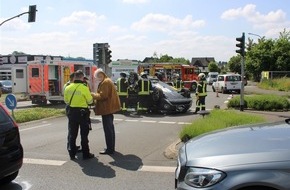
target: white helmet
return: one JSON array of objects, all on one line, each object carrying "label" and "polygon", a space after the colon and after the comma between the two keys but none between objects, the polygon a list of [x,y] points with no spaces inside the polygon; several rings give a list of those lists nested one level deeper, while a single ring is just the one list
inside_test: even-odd
[{"label": "white helmet", "polygon": [[200,73],[198,76],[198,78],[202,79],[205,78],[205,74],[204,73]]}]

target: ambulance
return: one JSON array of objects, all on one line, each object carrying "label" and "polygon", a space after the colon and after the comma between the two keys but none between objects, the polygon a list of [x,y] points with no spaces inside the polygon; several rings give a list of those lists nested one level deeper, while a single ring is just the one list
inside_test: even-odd
[{"label": "ambulance", "polygon": [[45,105],[48,101],[52,104],[64,103],[63,95],[64,91],[63,87],[69,80],[70,74],[78,70],[82,70],[87,78],[89,79],[90,89],[95,92],[96,88],[96,82],[93,76],[95,70],[97,70],[97,66],[92,63],[94,62],[86,61],[78,61],[56,60],[39,60],[37,61],[31,61],[27,62],[27,75],[28,93],[31,100],[32,104]]}]

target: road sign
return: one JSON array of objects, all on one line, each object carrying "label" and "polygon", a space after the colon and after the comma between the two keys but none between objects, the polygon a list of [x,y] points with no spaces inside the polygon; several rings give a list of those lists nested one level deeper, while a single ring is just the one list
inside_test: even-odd
[{"label": "road sign", "polygon": [[7,108],[12,110],[16,108],[17,104],[16,96],[13,94],[8,94],[5,99],[5,103]]}]

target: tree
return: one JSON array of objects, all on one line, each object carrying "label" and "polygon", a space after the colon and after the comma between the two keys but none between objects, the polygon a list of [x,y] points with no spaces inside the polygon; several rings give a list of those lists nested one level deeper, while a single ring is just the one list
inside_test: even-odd
[{"label": "tree", "polygon": [[173,58],[173,57],[166,54],[164,55],[163,55],[160,57],[158,62],[170,62]]},{"label": "tree", "polygon": [[208,67],[209,72],[220,72],[220,68],[218,67],[217,63],[214,62],[210,62],[208,66]]},{"label": "tree", "polygon": [[236,73],[241,73],[241,62],[242,58],[241,55],[239,55],[231,57],[227,65],[228,65],[228,67],[229,71]]},{"label": "tree", "polygon": [[26,53],[18,51],[14,51],[13,50],[12,55],[26,55]]}]

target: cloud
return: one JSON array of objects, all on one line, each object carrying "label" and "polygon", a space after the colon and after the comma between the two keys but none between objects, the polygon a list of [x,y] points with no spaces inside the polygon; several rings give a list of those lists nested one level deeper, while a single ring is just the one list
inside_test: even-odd
[{"label": "cloud", "polygon": [[177,30],[191,29],[195,28],[199,28],[205,26],[205,21],[203,20],[193,20],[191,15],[188,15],[182,19],[176,18],[169,15],[160,14],[156,14],[150,13],[143,17],[140,21],[136,22],[131,25],[131,29],[141,31],[156,31],[165,32]]},{"label": "cloud", "polygon": [[[31,26],[28,22],[27,24],[27,20],[23,20],[19,18],[15,18],[15,19],[8,21],[2,24],[4,25],[1,26],[1,30],[4,29],[2,30],[13,31],[23,31],[28,30]],[[0,23],[1,23],[8,18],[0,18]]]},{"label": "cloud", "polygon": [[73,12],[70,16],[66,17],[63,17],[59,22],[60,25],[68,26],[75,25],[81,25],[89,32],[95,31],[97,27],[100,22],[106,19],[107,18],[103,15],[98,15],[95,13],[87,11],[76,11],[78,12]]},{"label": "cloud", "polygon": [[117,33],[126,32],[127,30],[127,29],[117,25],[114,25],[109,28],[109,32],[113,33]]},{"label": "cloud", "polygon": [[235,9],[230,9],[222,13],[221,18],[227,20],[234,20],[240,18],[244,18],[251,23],[253,23],[255,27],[260,27],[264,25],[266,23],[272,23],[274,24],[281,23],[285,22],[286,18],[286,13],[281,10],[271,11],[266,14],[262,14],[256,10],[256,5],[252,4],[249,4],[245,6],[241,8],[242,7]]},{"label": "cloud", "polygon": [[150,2],[150,0],[123,0],[123,3],[135,4],[146,3]]},{"label": "cloud", "polygon": [[134,42],[139,41],[146,40],[147,38],[146,36],[142,36],[130,35],[126,35],[116,38],[117,41],[127,41],[129,42],[136,41]]}]

